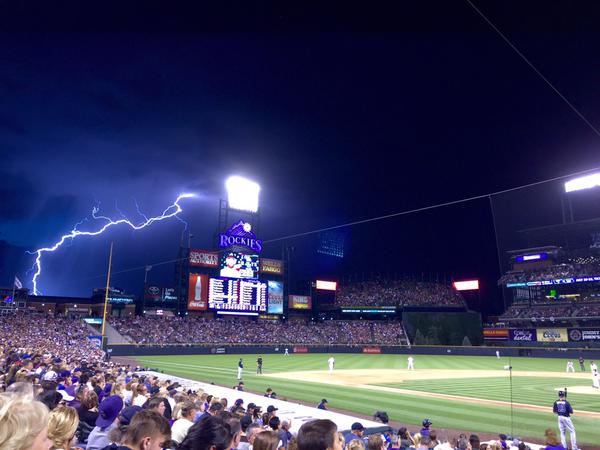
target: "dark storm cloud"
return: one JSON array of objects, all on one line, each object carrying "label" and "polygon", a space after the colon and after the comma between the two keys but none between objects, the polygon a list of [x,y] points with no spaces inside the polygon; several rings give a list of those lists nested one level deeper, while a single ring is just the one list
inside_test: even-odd
[{"label": "dark storm cloud", "polygon": [[31,205],[36,201],[41,193],[34,188],[34,184],[27,178],[27,174],[23,171],[9,172],[4,168],[0,168],[0,197],[1,201],[0,214],[0,220],[11,219],[15,219],[21,217],[30,217],[30,213]]}]

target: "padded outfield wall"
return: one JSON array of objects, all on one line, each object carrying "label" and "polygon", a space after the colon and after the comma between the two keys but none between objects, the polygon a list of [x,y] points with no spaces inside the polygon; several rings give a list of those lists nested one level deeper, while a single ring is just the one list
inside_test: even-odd
[{"label": "padded outfield wall", "polygon": [[[352,353],[375,354],[424,355],[494,356],[498,349],[504,357],[533,357],[552,358],[575,359],[582,355],[586,360],[600,359],[600,349],[539,348],[534,347],[444,346],[350,346],[340,345],[324,346],[296,345],[288,344],[288,350],[290,354],[299,353]],[[116,344],[108,346],[112,356],[116,357],[121,356],[125,357],[140,356],[165,355],[238,354],[283,354],[286,343],[281,346],[273,345],[212,345],[186,344],[157,346],[153,345],[129,345]]]}]

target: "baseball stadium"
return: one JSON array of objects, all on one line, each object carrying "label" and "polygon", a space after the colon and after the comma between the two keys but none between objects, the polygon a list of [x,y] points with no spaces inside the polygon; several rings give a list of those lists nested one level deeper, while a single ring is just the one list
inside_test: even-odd
[{"label": "baseball stadium", "polygon": [[[599,448],[600,396],[597,364],[600,359],[600,219],[576,217],[584,200],[567,190],[561,194],[562,216],[558,223],[539,223],[540,210],[514,218],[515,204],[529,212],[539,192],[522,191],[492,199],[500,275],[491,287],[484,276],[460,276],[455,273],[391,273],[364,265],[373,255],[398,253],[407,240],[371,238],[390,235],[405,226],[403,215],[346,234],[328,230],[306,236],[261,240],[257,189],[250,181],[236,178],[228,186],[228,198],[220,202],[217,236],[210,247],[193,249],[182,232],[173,285],[163,286],[145,281],[142,297],[111,286],[111,252],[105,287],[95,289],[90,297],[44,296],[26,289],[16,277],[14,286],[5,289],[0,318],[7,355],[3,373],[6,386],[25,381],[40,382],[44,402],[52,409],[54,401],[85,405],[81,380],[89,380],[103,408],[111,398],[124,407],[156,405],[162,402],[170,415],[180,403],[191,402],[195,414],[210,415],[228,407],[226,420],[239,420],[268,410],[267,417],[257,418],[266,427],[274,410],[292,437],[311,420],[332,419],[348,439],[381,436],[391,445],[405,441],[405,449],[422,443],[455,448],[480,442],[494,448],[504,445],[536,449],[553,439],[565,439],[565,448]],[[428,265],[458,260],[459,249],[439,231],[429,249]],[[78,424],[79,443],[93,449],[95,422]],[[495,310],[489,307],[495,294],[500,300]],[[240,201],[239,190],[255,196]],[[572,412],[556,409],[568,404]]]}]

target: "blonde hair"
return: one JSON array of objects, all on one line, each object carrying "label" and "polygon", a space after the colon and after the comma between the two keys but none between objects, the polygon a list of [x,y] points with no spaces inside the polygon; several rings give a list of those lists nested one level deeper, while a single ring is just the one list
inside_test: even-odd
[{"label": "blonde hair", "polygon": [[111,391],[110,395],[117,395],[121,397],[125,396],[124,395],[124,383],[120,382],[116,382],[112,384]]},{"label": "blonde hair", "polygon": [[349,442],[347,446],[347,450],[365,450],[365,446],[364,442],[360,439],[354,439]]},{"label": "blonde hair", "polygon": [[418,447],[420,444],[422,436],[420,433],[415,433],[413,436],[414,447]]},{"label": "blonde hair", "polygon": [[61,407],[52,411],[49,416],[48,427],[48,438],[52,441],[53,447],[59,449],[68,448],[69,442],[73,439],[79,423],[79,419],[77,410],[71,407]]},{"label": "blonde hair", "polygon": [[48,417],[48,409],[44,404],[38,401],[34,400],[32,396],[24,396],[5,394],[0,394],[0,447],[4,450],[28,450],[32,445],[37,436],[46,428]]}]

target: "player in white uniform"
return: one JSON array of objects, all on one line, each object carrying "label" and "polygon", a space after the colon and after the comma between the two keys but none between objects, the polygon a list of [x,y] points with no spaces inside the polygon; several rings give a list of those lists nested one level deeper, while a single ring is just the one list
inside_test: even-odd
[{"label": "player in white uniform", "polygon": [[600,382],[598,368],[596,364],[595,364],[593,360],[590,365],[592,376],[593,388],[598,389],[600,389]]},{"label": "player in white uniform", "polygon": [[288,348],[285,348],[284,352],[284,356],[285,356],[289,355]]},{"label": "player in white uniform", "polygon": [[333,373],[334,368],[335,364],[335,360],[333,356],[331,356],[328,360],[329,372],[330,374]]},{"label": "player in white uniform", "polygon": [[408,365],[407,370],[414,370],[414,358],[411,356],[409,356],[407,360],[408,361]]},{"label": "player in white uniform", "polygon": [[573,372],[574,374],[575,370],[573,365],[573,361],[568,361],[567,364],[566,368],[566,372]]},{"label": "player in white uniform", "polygon": [[496,350],[496,355],[499,360],[500,358],[500,351],[498,350]]}]

